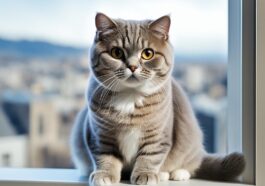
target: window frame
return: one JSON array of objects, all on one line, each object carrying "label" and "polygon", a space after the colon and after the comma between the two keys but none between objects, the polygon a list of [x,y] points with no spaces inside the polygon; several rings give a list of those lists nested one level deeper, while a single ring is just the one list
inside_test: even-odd
[{"label": "window frame", "polygon": [[242,138],[242,149],[246,159],[246,169],[243,175],[243,183],[255,184],[255,156],[256,154],[255,149],[255,130],[256,126],[255,115],[256,110],[255,105],[255,100],[256,86],[255,82],[256,80],[255,76],[256,58],[256,0],[242,0],[242,62]]},{"label": "window frame", "polygon": [[256,33],[256,25],[255,21],[256,17],[256,0],[229,0],[229,34],[228,57],[228,104],[229,102],[228,111],[228,152],[235,151],[242,151],[246,160],[246,168],[242,178],[243,183],[255,184],[255,139],[254,141],[255,133],[255,66],[256,60],[255,56],[256,46],[255,48],[256,41],[255,37]]},{"label": "window frame", "polygon": [[256,17],[257,15],[256,24],[257,22],[256,41],[256,77],[255,75],[256,81],[256,92],[255,96],[256,106],[256,134],[255,138],[256,142],[255,145],[256,149],[256,153],[255,160],[256,158],[255,176],[256,186],[262,186],[265,182],[264,171],[265,173],[265,163],[264,159],[265,155],[265,142],[264,144],[265,138],[264,134],[265,128],[264,122],[265,120],[265,116],[264,112],[265,108],[265,86],[264,82],[265,76],[265,39],[265,26],[264,22],[265,14],[265,0],[257,0]]},{"label": "window frame", "polygon": [[[228,77],[228,90],[229,112],[228,129],[229,144],[228,151],[241,150],[245,156],[247,165],[243,177],[243,183],[252,184],[258,186],[262,186],[265,182],[264,172],[265,170],[265,164],[263,159],[265,156],[265,147],[264,142],[265,138],[263,132],[265,129],[263,122],[265,118],[263,111],[265,102],[265,87],[264,83],[265,75],[264,76],[265,64],[264,60],[265,58],[265,27],[264,23],[265,11],[265,2],[262,0],[229,0],[229,50]],[[238,135],[233,132],[238,130],[242,131],[242,147],[240,142],[233,141],[233,136]],[[235,122],[239,123],[240,125],[235,125]]]}]

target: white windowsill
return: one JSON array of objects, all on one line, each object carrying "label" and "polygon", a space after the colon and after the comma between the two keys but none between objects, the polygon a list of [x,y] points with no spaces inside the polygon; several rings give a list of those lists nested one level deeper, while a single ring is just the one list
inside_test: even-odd
[{"label": "white windowsill", "polygon": [[[35,186],[54,185],[58,186],[62,185],[73,186],[87,185],[86,180],[80,179],[76,170],[68,169],[20,169],[4,168],[0,168],[0,186]],[[179,182],[175,181],[161,182],[158,186],[251,186],[246,184],[234,183],[230,183],[216,182],[201,180],[191,180]],[[122,186],[131,185],[131,184],[121,183],[116,185]]]}]

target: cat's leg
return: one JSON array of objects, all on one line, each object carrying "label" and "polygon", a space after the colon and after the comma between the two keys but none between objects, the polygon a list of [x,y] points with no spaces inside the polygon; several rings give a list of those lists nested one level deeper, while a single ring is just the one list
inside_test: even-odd
[{"label": "cat's leg", "polygon": [[[170,144],[162,142],[157,142],[157,144],[146,144],[142,147],[139,148],[141,149],[138,153],[131,177],[131,182],[132,184],[143,185],[149,185],[156,184],[159,182],[160,178],[159,172],[160,168],[164,161],[170,149]],[[149,150],[152,149],[154,150]]]},{"label": "cat's leg", "polygon": [[80,176],[83,176],[88,177],[89,175],[93,170],[93,161],[91,158],[91,156],[89,148],[86,144],[85,140],[84,139],[84,130],[85,126],[88,122],[86,118],[87,116],[87,109],[83,109],[78,115],[76,119],[76,121],[72,130],[71,137],[71,146],[70,144],[71,149],[71,153],[73,162],[75,166],[79,171]]},{"label": "cat's leg", "polygon": [[185,170],[189,171],[191,179],[193,177],[194,177],[196,171],[201,165],[203,158],[205,154],[205,150],[204,152],[203,148],[198,148],[196,151],[195,147],[186,157],[184,162],[183,163],[183,169],[187,169]]},{"label": "cat's leg", "polygon": [[160,181],[165,181],[169,180],[170,176],[169,172],[159,172],[159,177]]},{"label": "cat's leg", "polygon": [[183,167],[183,161],[184,163],[183,157],[184,156],[180,154],[183,152],[180,152],[176,154],[174,152],[173,157],[171,153],[170,155],[165,161],[164,165],[162,167],[162,171],[165,172],[165,170],[168,174],[168,179],[171,180],[181,181],[182,180],[186,180],[190,179],[191,175],[191,173],[189,169],[186,169],[186,167]]},{"label": "cat's leg", "polygon": [[187,180],[194,175],[195,170],[200,166],[202,154],[204,150],[203,143],[203,134],[196,119],[195,114],[187,97],[181,87],[176,81],[172,80],[172,85],[174,113],[173,136],[172,140],[174,141],[171,152],[168,159],[164,162],[166,162],[164,166],[170,170],[170,180]]},{"label": "cat's leg", "polygon": [[187,153],[186,152],[185,157],[182,161],[182,165],[180,167],[178,166],[177,168],[170,172],[170,180],[183,181],[188,180],[192,177],[193,177],[195,172],[200,166],[202,159],[203,155],[203,151],[199,148],[197,150],[194,148],[192,148],[189,153]]},{"label": "cat's leg", "polygon": [[[190,144],[191,144],[190,148],[175,148],[174,154],[170,157],[174,156],[174,158],[170,158],[164,162],[168,164],[166,165],[170,165],[170,164],[174,166],[174,169],[172,166],[167,166],[171,168],[169,172],[170,172],[170,180],[181,181],[188,180],[194,176],[195,172],[200,166],[204,152],[202,147],[199,146],[201,145],[196,145],[189,143]],[[180,143],[178,147],[181,147]],[[180,151],[184,149],[186,150],[184,151]]]},{"label": "cat's leg", "polygon": [[188,180],[192,177],[194,176],[195,172],[200,166],[202,159],[202,154],[201,152],[197,153],[194,150],[194,155],[189,154],[183,164],[182,168],[177,169],[173,170],[170,174],[170,180],[183,181]]},{"label": "cat's leg", "polygon": [[91,173],[89,180],[90,184],[94,186],[102,186],[114,184],[119,182],[121,178],[122,163],[121,160],[110,153],[107,153],[105,154],[96,155],[95,157],[96,163],[96,169],[95,171]]},{"label": "cat's leg", "polygon": [[[182,152],[177,150],[174,153],[174,158],[170,158],[165,161],[168,167],[164,167],[163,166],[164,170],[168,170],[165,168],[170,168],[170,180],[174,180],[179,181],[188,180],[193,177],[197,169],[200,167],[204,153],[204,151],[200,146],[196,145],[197,146],[194,146],[188,150],[186,148],[186,152]],[[175,167],[169,166],[170,164],[174,166]]]}]

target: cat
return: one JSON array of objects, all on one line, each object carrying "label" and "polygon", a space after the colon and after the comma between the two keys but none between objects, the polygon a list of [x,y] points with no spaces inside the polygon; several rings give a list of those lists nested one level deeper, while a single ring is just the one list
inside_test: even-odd
[{"label": "cat", "polygon": [[102,13],[96,13],[95,22],[97,31],[91,51],[90,63],[91,73],[86,94],[87,105],[79,114],[71,134],[71,151],[74,163],[83,176],[88,176],[90,184],[97,186],[108,185],[120,182],[122,174],[129,174],[131,183],[145,185],[156,184],[160,181],[167,180],[187,180],[192,177],[215,180],[231,181],[237,179],[244,169],[245,163],[243,155],[239,153],[233,153],[223,157],[207,154],[203,145],[203,135],[187,97],[179,84],[171,75],[174,62],[174,55],[173,48],[169,41],[170,17],[166,15],[156,20],[130,21],[132,20],[113,19]]}]

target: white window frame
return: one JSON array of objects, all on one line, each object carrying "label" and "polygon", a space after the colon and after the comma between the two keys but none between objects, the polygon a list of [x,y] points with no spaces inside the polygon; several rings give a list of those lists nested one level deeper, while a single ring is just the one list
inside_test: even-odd
[{"label": "white window frame", "polygon": [[[228,100],[229,104],[228,113],[228,145],[228,151],[241,150],[245,156],[247,164],[246,169],[243,175],[243,183],[246,183],[258,186],[263,186],[265,183],[265,178],[264,174],[265,170],[265,163],[264,159],[265,155],[265,136],[264,138],[265,127],[264,123],[265,119],[265,98],[265,85],[264,81],[265,77],[265,7],[265,0],[229,0],[229,45],[228,82]],[[241,139],[238,134],[242,134],[242,142],[233,139]],[[242,131],[238,133],[234,131]]]},{"label": "white window frame", "polygon": [[243,177],[243,183],[255,184],[255,142],[255,83],[256,45],[256,21],[255,23],[256,15],[256,0],[229,0],[229,35],[228,58],[228,136],[228,152],[237,151],[242,151],[246,158],[247,165]]},{"label": "white window frame", "polygon": [[256,106],[256,116],[255,114],[256,122],[256,133],[255,138],[256,142],[255,144],[256,150],[255,148],[256,153],[255,158],[256,162],[255,163],[255,182],[257,186],[261,186],[265,184],[265,160],[264,162],[265,154],[265,138],[264,134],[265,130],[265,112],[264,114],[265,108],[265,82],[264,84],[265,76],[265,18],[265,0],[257,0],[257,10],[256,14],[257,18],[256,23],[257,23],[256,38],[256,74],[255,79],[256,77],[256,92],[255,96]]},{"label": "white window frame", "polygon": [[256,0],[243,0],[242,3],[242,138],[242,146],[243,154],[245,155],[247,164],[245,172],[243,176],[243,182],[251,184],[255,184],[255,122],[255,97],[256,87],[255,83],[256,51]]},{"label": "white window frame", "polygon": [[[229,115],[228,126],[229,139],[236,134],[230,132],[236,130],[242,131],[242,149],[241,142],[230,140],[229,143],[228,151],[242,150],[246,157],[247,167],[243,177],[243,182],[258,186],[263,186],[265,183],[265,175],[264,177],[265,168],[265,138],[264,134],[265,130],[265,112],[264,114],[265,106],[265,39],[265,0],[229,0],[229,51],[228,90],[229,108],[228,113]],[[75,170],[55,169],[8,169],[0,168],[0,186],[24,186],[65,185],[71,186],[80,185],[86,185],[85,181],[79,179]],[[242,186],[247,184],[242,184],[215,182],[195,180],[191,180],[188,182],[176,182],[162,183],[158,185],[168,185],[211,186]]]}]

